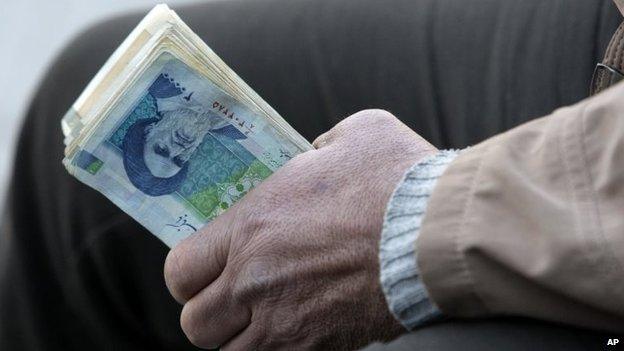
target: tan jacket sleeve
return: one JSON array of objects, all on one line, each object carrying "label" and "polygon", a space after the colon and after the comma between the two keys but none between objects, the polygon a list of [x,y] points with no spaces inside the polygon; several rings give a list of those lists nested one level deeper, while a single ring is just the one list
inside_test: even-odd
[{"label": "tan jacket sleeve", "polygon": [[504,133],[466,150],[452,163],[438,182],[429,203],[417,244],[418,262],[423,279],[433,301],[448,315],[462,317],[477,317],[499,315],[525,316],[604,330],[624,332],[624,84],[620,84],[599,95]]},{"label": "tan jacket sleeve", "polygon": [[618,8],[620,12],[624,14],[624,0],[614,0],[614,2]]}]

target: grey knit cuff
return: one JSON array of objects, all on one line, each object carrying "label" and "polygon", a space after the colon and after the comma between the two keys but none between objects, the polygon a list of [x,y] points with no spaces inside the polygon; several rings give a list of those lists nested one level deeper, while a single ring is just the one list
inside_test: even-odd
[{"label": "grey knit cuff", "polygon": [[380,243],[380,280],[389,309],[396,319],[407,329],[411,330],[441,317],[441,312],[430,299],[427,291],[421,279],[417,263],[416,241],[419,233],[421,222],[424,216],[428,200],[438,179],[457,155],[459,151],[451,150],[443,150],[434,155],[427,157],[409,169],[395,190],[388,204],[384,220]]}]

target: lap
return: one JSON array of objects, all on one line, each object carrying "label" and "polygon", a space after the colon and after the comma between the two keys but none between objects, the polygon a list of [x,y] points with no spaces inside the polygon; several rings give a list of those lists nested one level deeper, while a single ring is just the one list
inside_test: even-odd
[{"label": "lap", "polygon": [[466,322],[447,322],[434,325],[406,334],[394,341],[384,345],[380,344],[374,344],[361,351],[401,351],[424,350],[449,351],[497,351],[501,350],[512,351],[575,351],[601,349],[605,347],[609,336],[601,333],[522,319],[494,319]]}]

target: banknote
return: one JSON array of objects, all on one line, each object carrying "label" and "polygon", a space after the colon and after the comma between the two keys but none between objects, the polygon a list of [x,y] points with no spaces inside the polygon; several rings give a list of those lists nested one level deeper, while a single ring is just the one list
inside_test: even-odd
[{"label": "banknote", "polygon": [[[128,55],[129,45],[114,54],[105,71],[95,78],[64,118],[63,128],[66,138],[66,156],[63,163],[71,174],[85,184],[99,191],[171,248],[225,211],[294,156],[312,148],[305,140],[220,60],[210,56],[215,54],[202,45],[178,48],[160,45],[173,37],[171,22],[182,21],[162,4],[147,16],[157,34],[159,22],[171,31],[158,34],[151,44],[143,44],[133,55]],[[209,64],[194,61],[197,51],[207,54]],[[137,40],[132,33],[127,41]],[[184,37],[191,35],[180,31]]]}]

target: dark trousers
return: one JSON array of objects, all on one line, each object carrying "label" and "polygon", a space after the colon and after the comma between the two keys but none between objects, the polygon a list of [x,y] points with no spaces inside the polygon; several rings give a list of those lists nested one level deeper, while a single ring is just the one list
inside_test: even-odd
[{"label": "dark trousers", "polygon": [[[310,141],[349,114],[370,107],[388,109],[440,148],[466,146],[585,97],[593,68],[621,18],[609,0],[269,0],[257,1],[229,0],[179,8],[180,16],[236,71]],[[163,279],[163,262],[168,249],[100,194],[71,178],[61,165],[63,146],[59,120],[112,51],[143,16],[143,12],[105,21],[84,32],[66,48],[47,72],[31,103],[22,128],[0,234],[0,350],[73,350],[96,349],[119,350],[173,350],[194,349],[183,336],[178,321],[180,308],[168,294]],[[525,320],[495,319],[487,321],[447,322],[412,333],[391,345],[396,350],[580,350],[605,349],[606,335]]]}]

